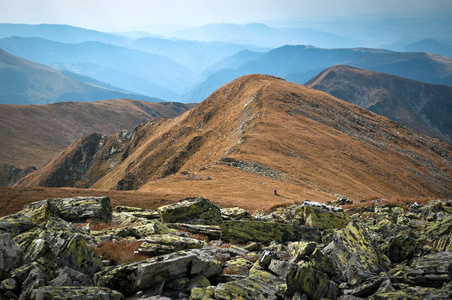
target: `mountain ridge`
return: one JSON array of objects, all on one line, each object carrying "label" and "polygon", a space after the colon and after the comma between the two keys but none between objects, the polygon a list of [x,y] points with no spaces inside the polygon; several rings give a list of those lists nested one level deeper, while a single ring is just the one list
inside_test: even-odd
[{"label": "mountain ridge", "polygon": [[[25,178],[18,186],[60,186],[57,178],[70,177],[68,161],[79,162],[85,166],[83,171],[73,175],[70,185],[104,189],[139,189],[143,191],[164,191],[170,194],[180,193],[185,195],[202,194],[210,197],[242,199],[248,201],[255,197],[271,203],[273,187],[278,187],[287,199],[297,199],[305,197],[327,200],[341,194],[357,199],[369,194],[399,196],[451,196],[450,189],[452,183],[451,164],[452,146],[421,135],[410,129],[364,109],[321,92],[268,75],[247,75],[232,81],[216,91],[198,106],[174,119],[166,121],[148,121],[127,134],[128,139],[120,138],[125,133],[119,133],[99,143],[97,137],[87,137],[68,148],[42,169]],[[82,147],[87,152],[91,151],[92,155],[79,159]],[[112,155],[108,154],[112,146],[122,149]]]},{"label": "mountain ridge", "polygon": [[443,85],[433,85],[396,76],[362,69],[344,65],[336,65],[325,70],[309,81],[305,85],[328,93],[335,97],[360,106],[391,119],[425,134],[441,139],[452,144],[452,124],[450,120],[452,95],[452,87]]}]

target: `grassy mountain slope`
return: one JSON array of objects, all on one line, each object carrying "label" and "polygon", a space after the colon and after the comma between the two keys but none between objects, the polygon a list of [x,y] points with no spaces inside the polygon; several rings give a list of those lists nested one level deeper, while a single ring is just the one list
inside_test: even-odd
[{"label": "grassy mountain slope", "polygon": [[[255,202],[271,204],[275,199],[272,188],[277,188],[281,196],[288,200],[332,200],[338,193],[357,199],[368,196],[421,196],[450,197],[452,184],[452,146],[424,136],[408,128],[354,105],[335,98],[322,92],[266,75],[249,75],[237,79],[225,85],[192,110],[172,120],[146,122],[129,134],[119,133],[105,140],[89,135],[63,151],[49,164],[23,180],[19,186],[30,186],[67,184],[103,189],[136,189],[174,195],[203,195],[216,200],[234,199],[249,203]],[[75,174],[71,168],[76,163],[84,169]],[[112,147],[121,151],[111,154]]]},{"label": "grassy mountain slope", "polygon": [[387,74],[375,72],[343,65],[339,65],[327,69],[309,81],[305,85],[328,93],[335,97],[360,106],[376,113],[387,117],[402,124],[414,129],[420,133],[443,139],[452,144],[452,121],[450,117],[452,113],[452,87],[443,85],[432,85]]},{"label": "grassy mountain slope", "polygon": [[45,105],[14,105],[0,104],[0,159],[0,163],[22,166],[33,165],[37,167],[41,167],[56,155],[61,150],[88,133],[96,132],[105,135],[110,135],[119,130],[131,128],[151,118],[172,118],[186,111],[192,107],[183,104],[167,102],[155,103],[123,99],[121,100],[107,100],[88,103],[80,102],[68,102]]}]

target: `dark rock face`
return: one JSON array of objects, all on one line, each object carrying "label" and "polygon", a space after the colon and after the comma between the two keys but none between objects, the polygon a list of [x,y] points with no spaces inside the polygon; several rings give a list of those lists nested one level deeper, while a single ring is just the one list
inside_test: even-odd
[{"label": "dark rock face", "polygon": [[[339,208],[311,202],[278,209],[273,213],[256,217],[237,208],[221,210],[205,198],[187,198],[170,207],[162,207],[154,211],[122,206],[112,212],[108,198],[85,197],[44,200],[28,205],[20,212],[0,219],[0,299],[52,299],[56,297],[64,299],[137,299],[280,299],[450,299],[452,295],[452,272],[451,231],[452,201],[431,200],[429,204],[413,205],[409,211],[383,202],[362,208],[351,217]],[[132,240],[142,242],[137,251],[152,257],[140,261],[119,264],[100,258],[91,248],[103,241]],[[71,223],[89,219],[98,221],[113,221],[125,227],[92,232],[88,227],[78,228]],[[203,241],[189,237],[188,233],[205,234]],[[318,228],[299,225],[307,220]],[[224,244],[237,241],[240,245]],[[216,225],[197,225],[204,222]]]}]

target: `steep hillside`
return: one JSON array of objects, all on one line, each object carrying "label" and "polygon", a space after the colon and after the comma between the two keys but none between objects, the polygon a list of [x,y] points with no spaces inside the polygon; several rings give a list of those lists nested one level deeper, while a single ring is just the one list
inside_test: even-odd
[{"label": "steep hillside", "polygon": [[432,85],[387,74],[365,70],[343,65],[339,65],[327,69],[309,81],[305,85],[312,88],[326,92],[335,97],[360,106],[376,113],[387,117],[395,121],[412,128],[421,133],[445,140],[452,144],[452,87],[443,85]]},{"label": "steep hillside", "polygon": [[0,49],[0,103],[7,104],[43,104],[67,101],[92,101],[108,99],[128,98],[158,102],[162,100],[141,95],[104,88],[74,79],[66,75],[55,69],[20,58]]},{"label": "steep hillside", "polygon": [[452,146],[424,136],[408,128],[354,105],[335,98],[322,92],[266,75],[249,75],[237,79],[219,89],[195,108],[172,120],[151,120],[130,131],[124,131],[108,138],[93,135],[84,137],[62,152],[52,161],[40,170],[24,178],[19,186],[79,186],[106,189],[135,189],[188,196],[201,194],[212,199],[231,199],[271,204],[276,199],[272,192],[275,187],[282,198],[289,200],[316,199],[320,201],[331,199],[340,194],[358,199],[368,196],[417,196],[452,197]]},{"label": "steep hillside", "polygon": [[183,113],[193,106],[184,104],[168,102],[156,103],[123,99],[121,100],[107,100],[88,103],[80,102],[67,102],[44,105],[14,105],[0,104],[0,163],[9,164],[25,167],[30,164],[40,168],[56,155],[61,150],[88,133],[96,132],[105,135],[110,135],[119,130],[134,127],[143,122],[152,118],[173,118]]},{"label": "steep hillside", "polygon": [[182,96],[180,101],[201,101],[216,89],[233,79],[244,75],[257,73],[277,76],[294,83],[303,84],[328,67],[340,64],[344,64],[374,71],[386,73],[432,84],[452,85],[452,58],[426,53],[416,53],[396,52],[379,49],[360,48],[338,49],[326,49],[309,46],[285,46],[269,51],[262,55],[250,55],[237,66],[237,60],[227,58],[221,63],[222,69],[212,68],[212,72],[207,74],[205,81],[195,86],[187,93],[188,97]]}]

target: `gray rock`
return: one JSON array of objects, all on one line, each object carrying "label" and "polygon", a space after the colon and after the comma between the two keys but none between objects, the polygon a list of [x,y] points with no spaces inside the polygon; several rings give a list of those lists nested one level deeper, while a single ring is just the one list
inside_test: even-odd
[{"label": "gray rock", "polygon": [[109,197],[88,197],[66,198],[59,198],[35,202],[28,205],[25,208],[35,209],[43,204],[43,203],[48,202],[52,203],[58,210],[58,215],[63,219],[69,222],[82,223],[91,220],[94,222],[100,222],[111,223],[112,217],[112,210]]},{"label": "gray rock", "polygon": [[306,240],[319,242],[321,238],[319,229],[301,226],[295,224],[274,222],[275,221],[253,220],[235,220],[233,221],[224,221],[221,225],[222,236],[221,236],[222,240],[237,243],[246,243],[250,241],[268,243],[275,241],[280,243],[282,242]]},{"label": "gray rock", "polygon": [[346,228],[335,231],[332,237],[333,241],[324,249],[324,253],[331,256],[343,278],[352,285],[358,284],[373,276],[389,270],[390,261],[374,244],[370,236],[363,226],[359,225],[357,221],[353,221],[348,224]]},{"label": "gray rock", "polygon": [[42,287],[47,285],[47,279],[45,275],[40,269],[36,267],[30,271],[27,278],[22,284],[20,298],[23,299],[29,299],[29,296],[32,291],[37,288]]},{"label": "gray rock", "polygon": [[219,207],[214,204],[207,199],[202,197],[194,197],[190,198],[184,198],[177,203],[157,208],[159,213],[160,213],[161,221],[168,223],[180,223],[204,225],[220,225],[222,221],[221,211]]},{"label": "gray rock", "polygon": [[57,275],[54,279],[49,282],[50,287],[51,286],[88,286],[93,285],[93,282],[91,278],[80,272],[71,269],[67,267],[63,267],[65,268],[58,270]]},{"label": "gray rock", "polygon": [[206,277],[212,276],[221,272],[221,267],[220,262],[207,252],[197,249],[175,252],[170,254],[151,258],[145,261],[107,268],[100,272],[95,274],[95,282],[97,286],[113,288],[122,292],[127,295],[132,295],[141,290],[146,290],[154,286],[159,285],[164,281],[171,280],[183,277],[202,275]]},{"label": "gray rock", "polygon": [[12,270],[13,270],[21,265],[23,261],[23,253],[20,246],[17,245],[8,233],[0,233],[0,281],[7,278]]},{"label": "gray rock", "polygon": [[418,285],[430,287],[440,287],[444,283],[450,282],[452,279],[452,252],[442,252],[427,255],[419,258],[412,263],[410,272],[409,272],[407,277]]},{"label": "gray rock", "polygon": [[122,294],[116,291],[107,288],[91,287],[69,287],[63,286],[59,287],[55,286],[45,286],[33,290],[30,294],[29,299],[32,300],[41,300],[52,299],[63,300],[61,299],[88,300],[95,299],[102,300],[123,300],[124,298]]}]

